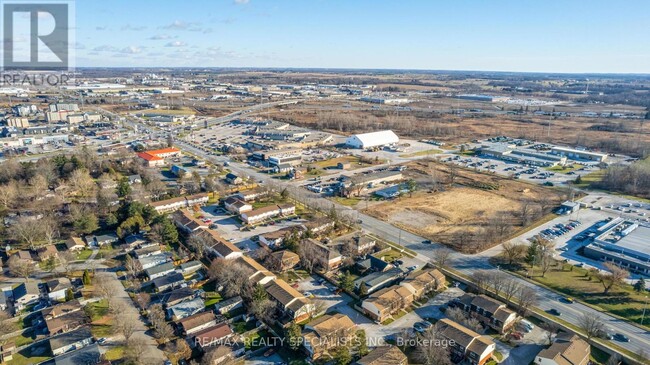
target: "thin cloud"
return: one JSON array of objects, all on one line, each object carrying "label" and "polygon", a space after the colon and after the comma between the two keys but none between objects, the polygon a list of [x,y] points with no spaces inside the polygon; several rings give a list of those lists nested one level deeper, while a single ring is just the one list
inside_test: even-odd
[{"label": "thin cloud", "polygon": [[175,37],[165,34],[157,34],[159,35],[154,35],[148,38],[150,40],[167,40],[175,38]]},{"label": "thin cloud", "polygon": [[186,47],[187,45],[187,43],[182,41],[174,41],[166,44],[165,47]]},{"label": "thin cloud", "polygon": [[245,5],[250,3],[250,0],[234,0],[234,3],[238,5]]},{"label": "thin cloud", "polygon": [[119,28],[123,31],[141,31],[147,29],[147,27],[145,26],[134,26],[130,24],[127,24]]},{"label": "thin cloud", "polygon": [[126,54],[138,54],[142,53],[143,49],[143,47],[133,46],[127,46],[129,47],[125,47],[120,50],[119,53]]},{"label": "thin cloud", "polygon": [[118,50],[116,47],[108,45],[103,45],[95,47],[92,50],[95,52],[117,52]]}]

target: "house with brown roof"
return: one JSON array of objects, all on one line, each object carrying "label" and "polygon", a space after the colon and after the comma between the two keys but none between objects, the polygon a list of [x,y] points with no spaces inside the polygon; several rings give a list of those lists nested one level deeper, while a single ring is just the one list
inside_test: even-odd
[{"label": "house with brown roof", "polygon": [[329,350],[337,347],[343,344],[350,344],[356,335],[356,325],[347,315],[341,314],[328,315],[326,314],[306,324],[302,332],[302,344],[312,360],[319,358]]},{"label": "house with brown roof", "polygon": [[163,200],[149,203],[158,213],[162,213],[171,212],[183,208],[189,208],[195,205],[202,205],[207,203],[209,199],[208,193],[200,193],[191,195]]},{"label": "house with brown roof", "polygon": [[54,335],[56,334],[63,333],[74,330],[88,323],[89,319],[83,311],[74,311],[49,319],[45,318],[47,328],[50,335]]},{"label": "house with brown roof", "polygon": [[51,307],[46,308],[41,311],[42,315],[45,320],[51,319],[65,315],[69,313],[81,311],[83,308],[77,299],[55,305]]},{"label": "house with brown roof", "polygon": [[446,278],[438,269],[424,269],[424,270],[413,272],[406,277],[400,284],[410,290],[415,298],[418,299],[430,292],[443,289],[446,285]]},{"label": "house with brown roof", "polygon": [[305,228],[315,234],[320,234],[325,232],[335,227],[335,222],[329,218],[325,217],[321,217],[314,220],[309,221],[304,224]]},{"label": "house with brown roof", "polygon": [[315,307],[313,303],[301,293],[292,287],[282,279],[277,279],[269,282],[265,287],[267,293],[272,300],[276,302],[278,309],[288,317],[297,322],[303,321],[311,316],[315,312]]},{"label": "house with brown roof", "polygon": [[276,277],[273,273],[269,271],[263,266],[253,259],[249,257],[245,256],[241,256],[236,261],[246,268],[250,273],[248,278],[251,283],[264,285],[271,281],[276,279]]},{"label": "house with brown roof", "polygon": [[408,307],[413,302],[414,298],[410,290],[400,285],[393,285],[393,286],[379,290],[371,294],[363,301],[361,306],[365,314],[372,319],[378,322],[382,322],[389,318],[393,314]]},{"label": "house with brown roof", "polygon": [[257,187],[259,188],[250,189],[242,191],[238,191],[234,196],[241,200],[246,201],[244,202],[252,201],[257,199],[268,195],[268,191],[262,188]]},{"label": "house with brown roof", "polygon": [[188,336],[213,326],[216,325],[217,319],[216,315],[211,311],[197,313],[185,318],[177,322],[177,328],[183,335]]},{"label": "house with brown roof", "polygon": [[195,345],[200,347],[204,351],[208,348],[221,344],[223,344],[226,340],[234,335],[232,330],[227,322],[223,322],[213,326],[209,327],[198,332],[193,335],[193,341],[190,342]]},{"label": "house with brown roof", "polygon": [[224,208],[234,214],[241,214],[253,210],[252,205],[234,196],[230,196],[224,200]]},{"label": "house with brown roof", "polygon": [[335,249],[331,247],[327,246],[316,240],[310,238],[302,241],[302,245],[308,247],[313,250],[317,251],[318,263],[321,268],[327,271],[333,270],[341,266],[343,258],[341,254]]},{"label": "house with brown roof", "polygon": [[378,347],[371,351],[365,356],[358,360],[354,365],[408,365],[408,358],[398,347],[393,345],[383,346]]},{"label": "house with brown roof", "polygon": [[578,336],[574,334],[566,333],[562,333],[556,337],[555,341],[550,347],[539,352],[534,361],[535,365],[586,365],[590,363],[590,345]]},{"label": "house with brown roof", "polygon": [[187,209],[181,209],[176,211],[172,215],[172,219],[178,228],[189,234],[196,231],[200,229],[207,229],[209,225],[194,217],[194,214]]},{"label": "house with brown roof", "polygon": [[234,259],[242,256],[243,252],[232,243],[224,239],[216,232],[212,230],[201,229],[193,233],[201,236],[207,243],[206,250],[219,257],[227,259]]},{"label": "house with brown roof", "polygon": [[291,251],[287,250],[277,251],[272,253],[271,255],[276,263],[277,265],[277,271],[283,272],[292,269],[300,263],[300,259],[299,255]]},{"label": "house with brown roof", "polygon": [[449,319],[445,318],[437,322],[436,325],[441,336],[449,341],[452,355],[462,358],[470,365],[483,365],[491,358],[497,346],[489,336],[481,335]]},{"label": "house with brown roof", "polygon": [[33,261],[33,260],[32,256],[30,252],[26,250],[19,250],[11,255],[11,257],[17,257],[17,258],[22,260]]},{"label": "house with brown roof", "polygon": [[281,204],[277,205],[271,205],[246,212],[242,213],[240,217],[244,223],[251,225],[257,224],[262,222],[266,220],[274,218],[278,216],[286,216],[295,214],[295,206],[291,204]]},{"label": "house with brown roof", "polygon": [[82,238],[74,236],[71,236],[65,243],[67,248],[71,251],[78,251],[82,250],[86,247],[86,243],[85,242]]},{"label": "house with brown roof", "polygon": [[278,248],[283,247],[284,242],[285,238],[293,234],[298,234],[303,230],[299,227],[296,226],[292,227],[286,227],[278,230],[265,233],[259,235],[259,241],[269,247],[274,249]]},{"label": "house with brown roof", "polygon": [[350,246],[353,252],[357,255],[361,255],[370,252],[376,245],[376,241],[374,238],[367,236],[357,236],[352,238],[350,242]]},{"label": "house with brown roof", "polygon": [[468,293],[454,300],[453,305],[460,308],[481,322],[501,333],[507,332],[516,322],[517,316],[515,312],[507,308],[506,304],[485,295],[476,295]]}]

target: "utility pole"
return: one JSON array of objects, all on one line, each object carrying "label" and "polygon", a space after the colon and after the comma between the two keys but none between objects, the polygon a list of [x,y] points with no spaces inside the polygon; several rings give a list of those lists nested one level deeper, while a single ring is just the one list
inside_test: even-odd
[{"label": "utility pole", "polygon": [[647,294],[645,297],[645,299],[643,311],[642,318],[640,324],[643,325],[644,320],[647,306],[648,298]]}]

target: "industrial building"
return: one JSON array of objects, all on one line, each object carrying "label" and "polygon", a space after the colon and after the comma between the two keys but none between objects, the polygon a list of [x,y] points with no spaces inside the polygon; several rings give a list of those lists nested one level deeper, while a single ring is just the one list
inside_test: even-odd
[{"label": "industrial building", "polygon": [[650,277],[650,240],[650,228],[648,227],[639,225],[639,223],[621,218],[616,218],[598,229],[600,235],[596,236],[593,242],[588,245],[583,249],[586,256],[600,261],[611,262],[634,273],[639,274],[643,276]]},{"label": "industrial building", "polygon": [[537,151],[532,149],[528,149],[518,148],[514,145],[504,144],[491,144],[481,146],[479,154],[485,156],[506,161],[510,161],[522,164],[535,166],[550,167],[558,165],[563,166],[567,163],[567,158],[563,156],[554,155]]},{"label": "industrial building", "polygon": [[347,138],[345,144],[350,147],[355,148],[364,149],[376,147],[379,147],[396,144],[399,142],[399,137],[391,130],[386,130],[382,131],[368,133],[358,134],[351,136]]},{"label": "industrial building", "polygon": [[604,162],[607,158],[607,154],[600,153],[568,148],[562,147],[553,147],[550,153],[554,155],[565,156],[570,159],[578,161],[585,161]]}]

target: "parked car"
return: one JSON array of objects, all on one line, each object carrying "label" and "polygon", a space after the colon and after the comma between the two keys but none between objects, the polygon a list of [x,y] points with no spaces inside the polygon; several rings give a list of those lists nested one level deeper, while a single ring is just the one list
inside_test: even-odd
[{"label": "parked car", "polygon": [[553,308],[553,309],[548,310],[547,312],[550,314],[557,316],[561,316],[561,312],[556,309]]},{"label": "parked car", "polygon": [[620,342],[629,342],[630,340],[628,337],[620,333],[617,333],[613,335],[613,339]]}]

